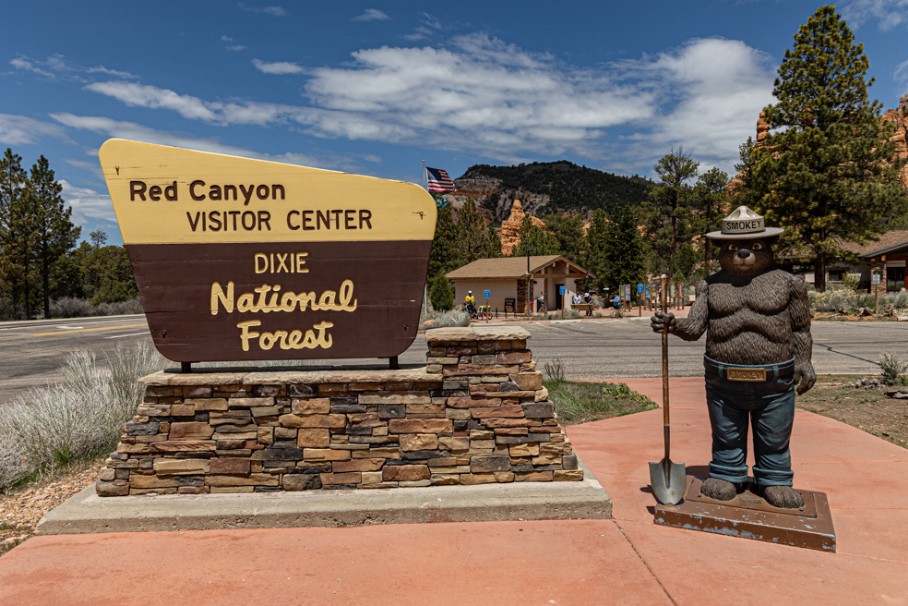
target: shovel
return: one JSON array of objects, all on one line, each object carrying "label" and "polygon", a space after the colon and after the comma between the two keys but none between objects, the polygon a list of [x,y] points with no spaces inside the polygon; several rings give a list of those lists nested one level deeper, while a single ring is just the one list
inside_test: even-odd
[{"label": "shovel", "polygon": [[[652,490],[659,503],[674,505],[682,501],[686,488],[686,471],[684,463],[673,463],[670,458],[670,419],[669,396],[668,343],[669,322],[666,318],[665,326],[662,335],[662,362],[663,398],[664,457],[660,462],[649,462]],[[667,306],[666,287],[667,277],[664,273],[661,277],[662,289],[662,313],[667,314]]]}]

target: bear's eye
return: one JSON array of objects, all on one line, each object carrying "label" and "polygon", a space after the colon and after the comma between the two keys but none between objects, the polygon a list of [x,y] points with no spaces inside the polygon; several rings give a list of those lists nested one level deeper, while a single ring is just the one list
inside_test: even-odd
[{"label": "bear's eye", "polygon": [[757,251],[762,250],[764,245],[760,242],[755,242],[752,247],[752,250]]},{"label": "bear's eye", "polygon": [[731,243],[727,245],[726,250],[730,251],[731,252],[735,252],[738,248],[739,247],[735,244]]}]

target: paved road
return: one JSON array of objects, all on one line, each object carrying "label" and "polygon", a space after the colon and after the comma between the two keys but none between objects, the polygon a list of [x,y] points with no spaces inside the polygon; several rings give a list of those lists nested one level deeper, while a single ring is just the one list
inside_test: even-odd
[{"label": "paved road", "polygon": [[[30,386],[46,384],[59,379],[59,369],[68,353],[79,348],[94,351],[102,364],[117,345],[150,340],[143,315],[118,317],[9,323],[0,323],[0,403],[9,401]],[[523,324],[532,334],[530,345],[542,370],[545,363],[558,359],[563,361],[568,378],[601,379],[619,377],[639,377],[658,376],[661,372],[661,339],[649,329],[648,318],[535,322]],[[908,362],[908,323],[879,322],[875,323],[815,322],[812,328],[814,339],[814,365],[818,374],[878,374],[879,353],[890,351]],[[669,342],[671,376],[699,376],[702,372],[703,340],[691,344],[672,337]],[[414,343],[399,359],[402,365],[424,364],[426,348],[423,337],[419,336]],[[376,360],[357,360],[358,364],[375,364]]]},{"label": "paved road", "polygon": [[66,319],[0,323],[0,404],[32,386],[43,385],[60,380],[59,370],[68,354],[76,349],[86,349],[94,352],[102,363],[120,344],[129,344],[144,340],[151,341],[144,315],[132,315],[96,318]]},{"label": "paved road", "polygon": [[[527,324],[533,335],[530,344],[542,370],[545,363],[559,357],[564,363],[568,378],[641,377],[661,376],[661,338],[650,330],[648,317],[618,320],[550,322]],[[908,361],[908,323],[880,322],[870,323],[814,322],[812,326],[814,367],[818,374],[879,374],[878,362],[881,352],[893,352],[903,360]],[[671,376],[699,376],[703,373],[702,360],[705,337],[696,342],[686,342],[673,336],[669,338],[669,368]]]}]

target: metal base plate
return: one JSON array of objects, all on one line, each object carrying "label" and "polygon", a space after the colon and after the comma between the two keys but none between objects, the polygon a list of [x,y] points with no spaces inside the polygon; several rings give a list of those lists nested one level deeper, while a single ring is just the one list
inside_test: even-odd
[{"label": "metal base plate", "polygon": [[787,509],[774,507],[748,489],[729,501],[719,501],[700,494],[702,480],[688,475],[685,499],[677,505],[656,505],[654,520],[656,524],[758,540],[829,552],[836,552],[836,539],[826,493],[798,489],[805,502],[804,507],[797,509]]}]

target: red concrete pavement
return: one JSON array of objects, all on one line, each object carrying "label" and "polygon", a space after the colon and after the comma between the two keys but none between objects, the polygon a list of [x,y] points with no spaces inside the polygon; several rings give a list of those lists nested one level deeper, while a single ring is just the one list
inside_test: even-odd
[{"label": "red concrete pavement", "polygon": [[[275,530],[233,530],[54,536],[34,537],[0,558],[0,604],[228,604],[263,602],[297,604],[494,605],[527,604],[790,604],[908,604],[908,482],[908,451],[845,425],[799,410],[792,444],[796,486],[828,493],[838,538],[838,553],[833,554],[653,525],[647,462],[661,459],[661,412],[650,412],[568,428],[577,452],[614,499],[614,520],[599,521],[496,522]],[[702,379],[672,379],[673,458],[699,473],[710,456]],[[657,379],[628,380],[632,387],[661,401],[661,382]]]}]

